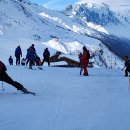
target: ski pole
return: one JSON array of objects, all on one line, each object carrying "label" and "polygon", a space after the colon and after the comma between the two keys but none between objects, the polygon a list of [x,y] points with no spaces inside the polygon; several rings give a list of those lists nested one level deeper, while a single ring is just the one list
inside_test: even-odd
[{"label": "ski pole", "polygon": [[4,92],[3,80],[2,82],[2,89]]},{"label": "ski pole", "polygon": [[80,75],[82,75],[83,67],[81,65],[80,71]]}]

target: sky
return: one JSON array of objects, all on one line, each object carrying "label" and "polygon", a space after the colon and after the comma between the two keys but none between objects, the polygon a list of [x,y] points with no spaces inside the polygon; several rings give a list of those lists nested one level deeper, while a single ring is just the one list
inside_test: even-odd
[{"label": "sky", "polygon": [[57,10],[61,10],[65,8],[66,6],[70,4],[74,4],[82,2],[82,3],[85,2],[91,2],[98,3],[102,3],[102,2],[110,4],[111,6],[115,8],[119,8],[119,5],[129,5],[130,7],[130,0],[29,0],[36,3],[41,4],[48,8]]},{"label": "sky", "polygon": [[65,8],[67,5],[76,3],[77,2],[79,1],[77,0],[29,0],[32,1],[36,3],[44,5],[45,7],[57,10],[61,10]]}]

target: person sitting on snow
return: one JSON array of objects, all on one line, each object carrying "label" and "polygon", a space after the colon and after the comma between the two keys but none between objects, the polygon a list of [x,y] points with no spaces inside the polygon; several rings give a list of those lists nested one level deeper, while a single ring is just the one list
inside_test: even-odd
[{"label": "person sitting on snow", "polygon": [[37,55],[36,54],[35,61],[35,62],[37,66],[41,66],[41,60],[39,56]]},{"label": "person sitting on snow", "polygon": [[16,81],[15,81],[6,73],[7,69],[5,65],[1,60],[0,63],[0,81],[3,81],[15,87],[16,89],[21,91],[25,93],[28,93],[27,89],[23,87],[23,85]]},{"label": "person sitting on snow", "polygon": [[129,60],[128,56],[124,56],[124,61],[125,61],[124,65],[125,65],[123,69],[122,69],[123,71],[125,67],[126,68],[125,71],[125,75],[123,76],[127,77],[128,75],[129,72],[130,74],[130,58]]},{"label": "person sitting on snow", "polygon": [[21,65],[24,66],[25,66],[26,62],[26,61],[24,57],[21,61]]}]

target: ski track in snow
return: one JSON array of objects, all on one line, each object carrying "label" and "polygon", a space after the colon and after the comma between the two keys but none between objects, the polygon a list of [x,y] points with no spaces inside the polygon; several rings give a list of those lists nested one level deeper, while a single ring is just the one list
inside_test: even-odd
[{"label": "ski track in snow", "polygon": [[95,68],[89,69],[90,77],[84,77],[79,75],[79,68],[63,68],[43,67],[43,70],[31,70],[21,66],[8,66],[8,73],[14,80],[18,81],[24,85],[28,90],[36,92],[37,96],[22,94],[8,84],[4,83],[5,92],[1,90],[0,93],[0,100],[1,104],[0,113],[0,124],[1,130],[60,130],[130,130],[130,126],[129,122],[130,118],[129,116],[130,112],[130,90],[128,90],[128,78],[122,76],[124,73],[120,70],[115,70],[99,68]]}]

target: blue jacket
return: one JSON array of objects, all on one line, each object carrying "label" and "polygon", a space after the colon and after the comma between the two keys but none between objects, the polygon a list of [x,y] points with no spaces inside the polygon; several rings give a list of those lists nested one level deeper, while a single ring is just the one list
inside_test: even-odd
[{"label": "blue jacket", "polygon": [[35,59],[35,54],[32,50],[28,49],[27,52],[26,59],[33,60]]}]

